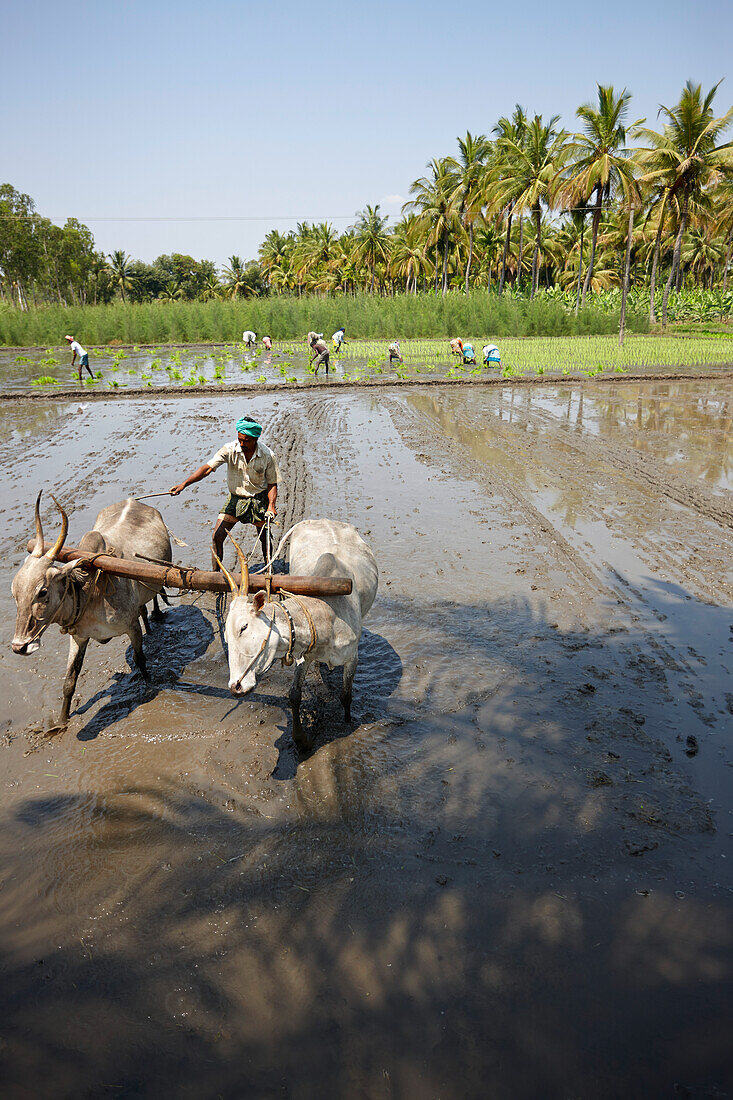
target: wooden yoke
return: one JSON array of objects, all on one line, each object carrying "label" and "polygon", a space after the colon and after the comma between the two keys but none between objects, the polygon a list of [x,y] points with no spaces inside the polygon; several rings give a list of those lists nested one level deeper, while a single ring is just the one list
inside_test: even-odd
[{"label": "wooden yoke", "polygon": [[[103,554],[93,555],[88,552],[71,547],[65,547],[58,552],[57,560],[62,563],[77,559],[80,567],[90,571],[100,569],[107,574],[184,590],[230,592],[230,586],[225,576],[221,573],[188,568],[181,566],[157,564],[138,559],[126,559]],[[271,591],[282,591],[307,596],[320,597],[346,595],[352,592],[352,581],[348,578],[333,578],[274,574],[271,578]],[[249,591],[266,590],[268,577],[263,574],[249,574]],[[36,538],[28,541],[28,553],[36,546]],[[43,553],[51,548],[51,544],[44,543]],[[241,578],[234,573],[234,579],[239,583]]]}]

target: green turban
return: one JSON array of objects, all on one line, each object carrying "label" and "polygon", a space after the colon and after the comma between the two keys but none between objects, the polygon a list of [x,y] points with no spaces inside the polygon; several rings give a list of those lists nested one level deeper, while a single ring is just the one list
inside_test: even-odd
[{"label": "green turban", "polygon": [[238,433],[244,434],[256,439],[262,434],[262,426],[249,418],[243,417],[238,420],[236,425]]}]

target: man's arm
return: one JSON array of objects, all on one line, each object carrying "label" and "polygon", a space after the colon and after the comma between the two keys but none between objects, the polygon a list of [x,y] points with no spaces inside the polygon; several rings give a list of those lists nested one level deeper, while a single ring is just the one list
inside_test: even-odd
[{"label": "man's arm", "polygon": [[278,485],[276,483],[268,486],[268,512],[272,513],[273,517],[277,515],[276,503],[278,492]]},{"label": "man's arm", "polygon": [[204,464],[191,474],[183,481],[179,484],[172,487],[169,491],[170,495],[174,496],[179,494],[182,490],[189,486],[202,480],[211,474],[213,468],[209,464]]}]

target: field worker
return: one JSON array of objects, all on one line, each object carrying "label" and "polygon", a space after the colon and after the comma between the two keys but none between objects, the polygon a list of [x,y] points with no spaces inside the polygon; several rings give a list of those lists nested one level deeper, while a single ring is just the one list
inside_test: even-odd
[{"label": "field worker", "polygon": [[242,335],[242,342],[251,348],[256,347],[256,334],[250,330],[245,330]]},{"label": "field worker", "polygon": [[268,336],[264,336],[262,340],[263,346],[265,350],[270,351],[272,348],[272,339]]},{"label": "field worker", "polygon": [[486,366],[491,365],[500,366],[501,362],[499,350],[497,346],[493,344],[483,346],[483,362]]},{"label": "field worker", "polygon": [[95,378],[89,366],[89,358],[87,352],[72,335],[66,335],[65,339],[69,342],[72,353],[72,368],[74,367],[77,355],[79,356],[78,377],[79,381],[82,382],[82,368],[86,369],[90,377]]},{"label": "field worker", "polygon": [[327,346],[323,338],[323,334],[313,332],[309,332],[307,336],[307,341],[312,353],[309,360],[309,366],[315,359],[315,374],[317,375],[319,367],[322,363],[325,365],[325,371],[327,376],[329,372],[330,353]]},{"label": "field worker", "polygon": [[463,346],[462,357],[464,365],[476,365],[476,356],[472,344],[467,342]]},{"label": "field worker", "polygon": [[395,340],[390,344],[388,350],[390,366],[394,359],[398,360],[400,364],[403,364],[403,359],[401,355],[399,341]]},{"label": "field worker", "polygon": [[463,341],[459,338],[453,338],[449,343],[451,353],[461,358],[463,354]]},{"label": "field worker", "polygon": [[[271,552],[267,545],[266,516],[275,517],[279,477],[276,461],[270,449],[260,441],[262,426],[249,416],[244,416],[236,422],[237,439],[224,445],[203,465],[181,482],[170,489],[170,495],[175,496],[187,487],[207,477],[217,468],[226,463],[229,495],[218,517],[213,533],[214,548],[219,559],[223,560],[225,535],[238,523],[252,524],[260,534],[260,540],[265,561]],[[212,554],[212,567],[215,571],[218,567]]]},{"label": "field worker", "polygon": [[345,328],[342,326],[333,333],[332,338],[334,349],[336,353],[340,352],[341,347],[345,340]]}]

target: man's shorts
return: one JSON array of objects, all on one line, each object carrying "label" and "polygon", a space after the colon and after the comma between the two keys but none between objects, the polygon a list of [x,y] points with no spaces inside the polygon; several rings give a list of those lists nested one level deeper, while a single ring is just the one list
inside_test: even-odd
[{"label": "man's shorts", "polygon": [[89,368],[89,358],[88,353],[84,353],[80,359],[80,367],[84,367]]},{"label": "man's shorts", "polygon": [[315,366],[317,370],[321,365],[325,365],[326,370],[327,372],[329,368],[330,358],[330,354],[328,350],[324,350],[315,360]]},{"label": "man's shorts", "polygon": [[268,508],[268,491],[266,490],[252,497],[243,497],[231,494],[227,499],[219,514],[234,517],[237,521],[247,524],[259,524],[263,522]]}]

